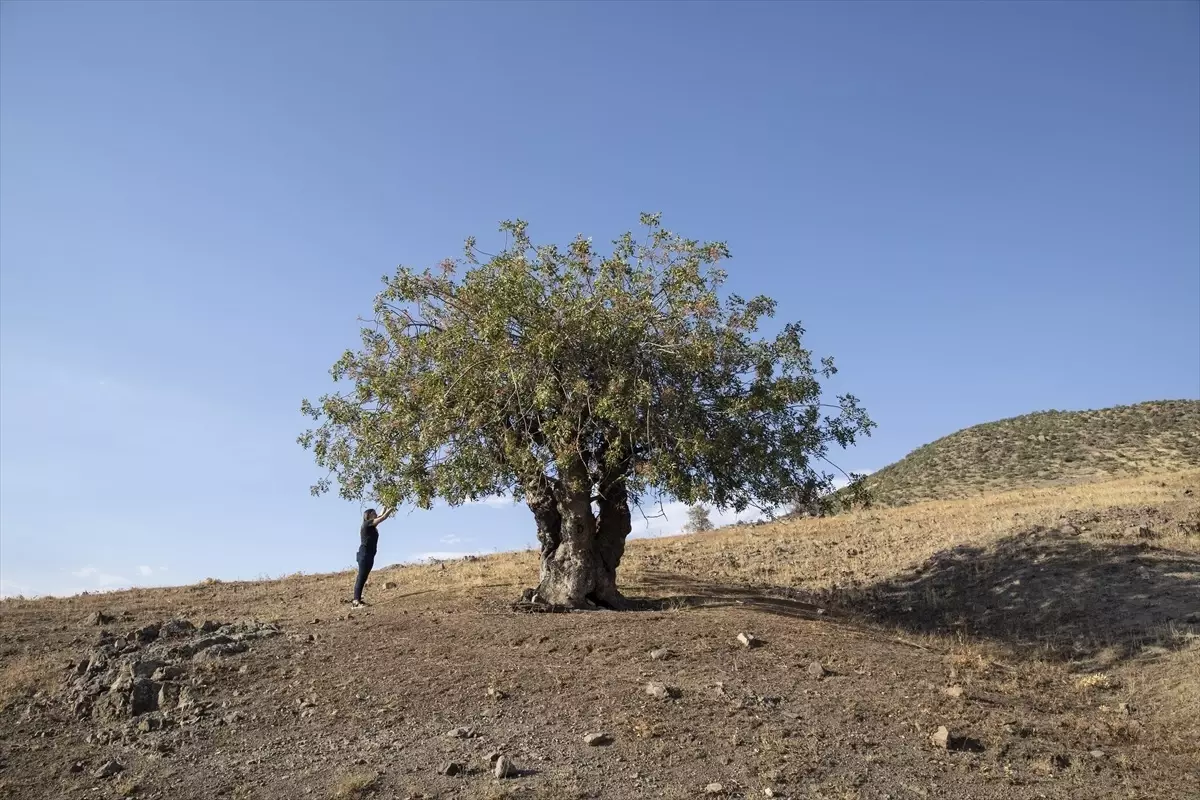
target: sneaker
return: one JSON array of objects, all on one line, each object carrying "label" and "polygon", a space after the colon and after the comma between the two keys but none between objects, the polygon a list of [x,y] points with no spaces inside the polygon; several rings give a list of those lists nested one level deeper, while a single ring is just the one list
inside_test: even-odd
[{"label": "sneaker", "polygon": [[364,601],[355,599],[351,601],[351,606],[354,608],[364,607],[367,605]]}]

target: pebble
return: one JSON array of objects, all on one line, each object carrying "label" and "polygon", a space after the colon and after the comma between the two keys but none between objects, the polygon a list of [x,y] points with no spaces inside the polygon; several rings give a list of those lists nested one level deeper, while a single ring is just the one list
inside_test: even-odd
[{"label": "pebble", "polygon": [[758,647],[762,645],[762,641],[752,634],[743,633],[739,633],[736,640],[745,647],[749,649]]},{"label": "pebble", "polygon": [[807,674],[812,678],[820,680],[829,674],[823,665],[818,661],[812,661],[808,666],[806,670]]},{"label": "pebble", "polygon": [[112,777],[125,770],[123,765],[114,760],[107,761],[93,773],[93,777],[100,779],[104,779]]},{"label": "pebble", "polygon": [[587,745],[595,747],[598,746],[606,746],[612,744],[613,738],[609,733],[589,733],[584,736],[584,740]]},{"label": "pebble", "polygon": [[714,782],[707,785],[704,790],[704,793],[708,795],[713,795],[724,794],[725,789],[722,783]]},{"label": "pebble", "polygon": [[503,779],[517,776],[517,768],[509,757],[501,755],[495,760],[494,764],[493,773],[496,778]]}]

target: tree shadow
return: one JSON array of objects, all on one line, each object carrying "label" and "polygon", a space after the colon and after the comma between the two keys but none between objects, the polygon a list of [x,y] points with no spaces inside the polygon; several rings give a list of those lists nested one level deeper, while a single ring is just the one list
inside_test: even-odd
[{"label": "tree shadow", "polygon": [[647,576],[649,585],[672,596],[636,600],[633,607],[648,610],[735,606],[795,618],[824,619],[836,624],[869,623],[912,634],[950,635],[963,640],[995,640],[1024,655],[1054,659],[1089,659],[1102,655],[1108,664],[1138,655],[1146,647],[1178,649],[1200,634],[1200,559],[1193,553],[1155,547],[1147,542],[1105,542],[1036,527],[983,547],[963,545],[935,554],[924,563],[878,583],[813,594],[788,587],[737,587],[706,582],[685,576],[655,573]]},{"label": "tree shadow", "polygon": [[1090,658],[1107,649],[1109,658],[1117,661],[1151,645],[1173,650],[1184,645],[1200,607],[1200,559],[1193,553],[1154,547],[1147,542],[1105,542],[1038,527],[1003,538],[987,548],[965,545],[939,552],[919,566],[880,583],[839,593],[836,606],[915,633],[954,634],[1000,641],[1016,649],[1053,658]]}]

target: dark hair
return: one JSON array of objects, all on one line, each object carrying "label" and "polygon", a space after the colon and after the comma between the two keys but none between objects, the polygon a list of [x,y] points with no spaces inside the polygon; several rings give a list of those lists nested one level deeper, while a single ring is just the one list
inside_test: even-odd
[{"label": "dark hair", "polygon": [[377,516],[376,509],[372,508],[368,508],[364,513],[364,519],[369,519]]}]

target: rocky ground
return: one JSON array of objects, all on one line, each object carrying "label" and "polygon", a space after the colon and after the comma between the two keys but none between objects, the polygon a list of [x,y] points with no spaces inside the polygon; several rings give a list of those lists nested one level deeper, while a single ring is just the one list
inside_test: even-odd
[{"label": "rocky ground", "polygon": [[[343,602],[348,575],[303,577],[259,584],[215,584],[45,601],[8,601],[0,609],[3,706],[0,715],[0,798],[605,798],[782,797],[809,798],[1195,798],[1200,781],[1200,571],[1191,531],[1200,509],[1179,485],[1157,490],[1174,499],[1150,509],[1119,506],[993,536],[974,553],[944,547],[869,585],[822,591],[734,582],[692,563],[661,571],[675,543],[635,544],[629,571],[644,597],[633,612],[517,613],[514,587],[464,579],[466,574],[508,577],[506,562],[385,570],[372,581],[373,606],[353,611]],[[764,547],[793,533],[753,530],[707,548]]]}]

